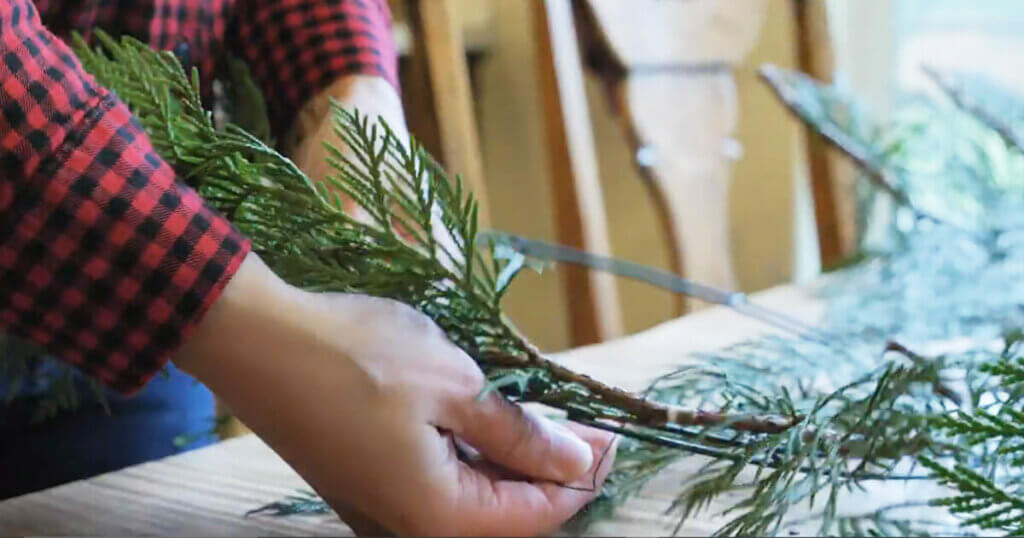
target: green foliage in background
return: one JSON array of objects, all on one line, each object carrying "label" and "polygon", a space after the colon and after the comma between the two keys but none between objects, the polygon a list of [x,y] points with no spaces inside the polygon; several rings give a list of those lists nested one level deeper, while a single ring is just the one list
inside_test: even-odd
[{"label": "green foliage in background", "polygon": [[[909,468],[924,472],[957,492],[928,502],[958,519],[961,529],[951,528],[949,518],[922,519],[912,515],[916,506],[885,506],[862,514],[844,515],[835,506],[837,490],[855,490],[860,479],[819,479],[836,456],[816,453],[814,467],[781,477],[769,475],[745,482],[735,478],[736,468],[710,468],[691,486],[685,487],[673,509],[683,518],[691,515],[690,508],[724,493],[745,490],[749,495],[725,511],[732,519],[718,532],[729,535],[772,534],[816,520],[819,534],[941,534],[995,531],[1019,535],[1024,527],[1022,391],[1018,369],[1024,362],[1020,327],[1024,325],[1024,155],[1012,118],[1021,118],[1024,102],[979,75],[930,73],[949,103],[914,97],[885,124],[874,123],[853,97],[794,73],[768,68],[765,78],[786,105],[810,127],[850,157],[863,175],[858,183],[861,251],[854,256],[857,263],[830,277],[820,291],[829,305],[824,328],[834,334],[832,345],[821,346],[788,338],[765,337],[701,357],[714,380],[703,387],[690,372],[684,379],[655,387],[652,394],[659,398],[728,398],[731,385],[757,392],[765,403],[780,391],[810,396],[826,387],[842,386],[822,399],[843,402],[826,427],[846,439],[837,449],[868,449],[833,470],[870,465],[895,483],[918,476],[899,476]],[[895,339],[914,342],[967,339],[969,351],[928,358],[891,342]],[[605,502],[623,503],[618,484],[628,484],[627,494],[650,476],[632,466],[618,469]],[[818,512],[809,518],[786,518],[786,511],[800,500],[812,501]],[[787,460],[799,456],[800,439],[794,436],[774,446]],[[651,451],[648,457],[631,454],[631,459],[665,466],[661,451],[638,445],[633,450]],[[855,416],[860,427],[836,427]]]}]

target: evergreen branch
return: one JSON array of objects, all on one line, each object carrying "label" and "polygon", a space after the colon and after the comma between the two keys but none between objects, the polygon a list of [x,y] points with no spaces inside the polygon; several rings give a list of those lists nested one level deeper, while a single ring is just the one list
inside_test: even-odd
[{"label": "evergreen branch", "polygon": [[[911,227],[890,252],[848,272],[830,292],[830,326],[853,332],[851,341],[838,338],[830,350],[809,343],[760,338],[735,348],[697,357],[721,370],[685,368],[665,379],[675,386],[662,387],[653,397],[665,401],[695,401],[761,411],[785,408],[776,398],[790,386],[799,397],[788,405],[800,408],[807,422],[771,438],[731,438],[732,445],[710,442],[710,434],[696,441],[712,461],[687,487],[674,505],[683,521],[724,493],[744,488],[749,494],[729,511],[740,513],[718,532],[725,534],[765,534],[777,531],[793,503],[825,495],[825,508],[812,517],[822,523],[821,532],[860,535],[870,521],[875,532],[907,534],[935,527],[930,520],[914,521],[888,516],[889,506],[870,514],[840,517],[834,508],[837,491],[857,485],[856,473],[899,479],[897,464],[942,457],[974,472],[1001,476],[999,484],[1019,483],[1023,443],[1014,436],[1024,390],[1013,383],[1024,379],[1024,362],[1007,354],[993,361],[985,348],[954,357],[924,358],[904,346],[889,343],[886,348],[910,360],[910,365],[889,365],[822,398],[814,386],[823,375],[832,381],[867,365],[862,359],[875,355],[863,346],[870,335],[880,338],[912,329],[927,338],[974,335],[974,331],[1020,322],[1022,263],[1018,255],[1020,220],[994,221],[999,242],[952,239],[935,227]],[[866,171],[874,187],[908,203],[910,195],[898,188],[916,179],[892,157],[912,157],[914,139],[923,129],[919,126],[883,133],[859,119],[853,107],[830,89],[782,72],[773,89],[814,130],[829,137]],[[1013,200],[1014,193],[989,170],[978,171],[965,167],[956,172],[971,177],[981,212],[992,213],[992,202]],[[1000,506],[986,513],[983,501],[962,509],[966,526],[983,520],[1001,524],[1014,516]],[[962,415],[974,418],[963,427],[977,429],[976,434],[943,438],[941,426]],[[750,482],[739,481],[740,471],[758,456],[771,463]],[[967,397],[952,388],[942,371],[966,371]],[[652,432],[650,442],[667,448],[679,442]],[[966,400],[982,414],[969,416],[964,410],[947,411]],[[1006,349],[1019,347],[1020,331],[1007,335]],[[981,158],[969,166],[990,166],[992,155],[977,150]],[[996,385],[978,373],[1007,377]],[[1019,214],[1019,204],[993,217]],[[830,401],[816,414],[814,402]],[[644,482],[645,474],[636,473],[634,484]],[[831,351],[849,344],[847,354]],[[933,191],[945,185],[930,182]]]},{"label": "evergreen branch", "polygon": [[[941,380],[937,380],[933,385],[933,389],[935,393],[948,399],[958,406],[963,403],[963,397],[955,390],[951,388]],[[898,342],[890,341],[886,345],[886,351],[896,352],[917,363],[921,363],[929,359],[911,350]]]},{"label": "evergreen branch", "polygon": [[1009,351],[1004,351],[1004,354],[996,361],[982,365],[981,370],[987,373],[994,375],[1001,376],[1007,385],[1017,385],[1024,384],[1024,356],[1016,357],[1009,355]]},{"label": "evergreen branch", "polygon": [[272,502],[249,511],[245,514],[245,518],[252,515],[263,514],[275,516],[306,515],[317,515],[331,513],[331,508],[315,492],[302,490],[279,501]]},{"label": "evergreen branch", "polygon": [[[837,95],[829,93],[829,101],[825,107],[820,101],[805,99],[808,93],[817,92],[814,97],[821,97],[826,89],[808,76],[798,72],[784,70],[771,65],[764,65],[759,70],[759,74],[786,108],[828,143],[851,159],[875,187],[889,195],[897,204],[908,209],[917,219],[948,227],[980,241],[988,239],[973,230],[963,228],[917,206],[906,191],[898,186],[901,182],[899,177],[895,176],[883,154],[879,153],[875,145],[865,138],[865,134],[852,131],[848,125],[843,125],[838,116],[847,121],[853,121],[853,111],[843,110],[849,106]],[[867,136],[878,129],[859,125],[858,128],[867,130]]]},{"label": "evergreen branch", "polygon": [[962,73],[944,73],[930,66],[925,66],[921,69],[958,107],[970,114],[999,135],[1007,145],[1020,151],[1024,151],[1024,131],[1019,124],[1024,121],[1024,102],[982,75],[970,75]]},{"label": "evergreen branch", "polygon": [[[828,93],[826,103],[820,98],[826,95],[824,86],[802,73],[781,69],[772,65],[763,65],[758,72],[760,77],[791,112],[830,144],[847,156],[865,172],[872,183],[898,203],[911,208],[918,214],[923,213],[913,208],[909,196],[897,187],[898,182],[887,168],[884,157],[876,151],[875,145],[867,138],[873,135],[877,128],[857,124],[859,119],[840,95]],[[813,93],[813,99],[807,99],[808,93]]]},{"label": "evergreen branch", "polygon": [[967,526],[976,526],[983,529],[1003,531],[1010,535],[1019,536],[1024,534],[1024,499],[1010,494],[990,479],[981,475],[963,464],[956,464],[950,469],[928,457],[922,456],[919,460],[922,465],[931,470],[942,484],[954,487],[958,490],[958,495],[933,501],[932,505],[945,507],[954,514],[969,516],[963,523]]},{"label": "evergreen branch", "polygon": [[[933,382],[940,366],[936,364],[898,364],[894,363],[854,381],[818,399],[807,413],[807,421],[796,428],[763,440],[744,451],[747,460],[720,467],[684,491],[677,502],[681,514],[680,523],[702,508],[722,492],[738,488],[748,489],[748,496],[725,512],[741,512],[718,532],[724,535],[757,535],[772,534],[777,531],[790,507],[805,499],[813,503],[821,492],[827,492],[822,521],[822,533],[827,533],[836,519],[836,495],[841,491],[869,479],[901,480],[905,477],[893,472],[895,464],[904,456],[915,455],[931,446],[919,404],[910,397],[913,385]],[[782,462],[769,472],[759,473],[749,489],[738,482],[741,472],[759,453]]]},{"label": "evergreen branch", "polygon": [[[691,453],[711,458],[707,466],[684,485],[671,510],[678,516],[677,529],[688,519],[708,508],[713,500],[728,492],[743,492],[743,497],[725,512],[734,516],[718,533],[725,535],[766,535],[779,531],[790,508],[801,501],[824,502],[816,517],[823,533],[848,529],[852,522],[837,515],[837,494],[867,481],[926,480],[928,475],[899,472],[897,464],[924,452],[944,454],[960,450],[931,437],[927,417],[942,410],[940,393],[916,390],[920,386],[934,387],[944,370],[961,366],[956,359],[944,357],[915,360],[909,357],[889,362],[833,390],[816,391],[808,387],[798,388],[794,397],[776,383],[787,376],[787,367],[803,370],[789,379],[814,375],[814,365],[805,365],[784,356],[796,344],[806,357],[811,347],[821,353],[836,348],[802,341],[763,339],[733,348],[743,361],[733,360],[728,349],[704,358],[718,368],[688,367],[664,376],[648,395],[662,401],[706,401],[712,405],[753,412],[799,413],[805,418],[794,427],[778,434],[735,434],[723,436],[714,429],[691,429],[688,436],[664,437],[660,432],[646,431],[639,437],[627,427],[607,422],[589,424],[611,431],[634,434],[648,445],[633,455],[663,468]],[[651,468],[636,463],[615,468],[617,482],[631,484],[627,494],[612,488],[592,513],[582,514],[576,523],[586,523],[625,501],[649,480]],[[751,482],[741,472],[752,467],[757,471]]]},{"label": "evergreen branch", "polygon": [[599,496],[574,517],[567,525],[568,530],[580,534],[596,522],[612,516],[616,509],[632,498],[638,495],[647,483],[681,458],[679,450],[673,447],[663,447],[625,437],[617,449],[615,466],[612,472],[607,478]]},{"label": "evergreen branch", "polygon": [[[199,98],[196,70],[189,80],[172,54],[152,51],[129,37],[118,42],[99,32],[100,48],[93,51],[77,38],[75,48],[85,68],[129,105],[162,156],[212,204],[226,214],[251,241],[254,249],[285,281],[307,289],[368,294],[402,301],[428,315],[492,377],[494,371],[520,370],[528,379],[521,383],[503,385],[505,395],[516,400],[537,402],[562,409],[658,429],[670,425],[727,425],[732,429],[756,432],[779,432],[799,421],[797,416],[761,416],[692,409],[651,401],[577,373],[548,359],[512,327],[500,310],[500,296],[516,269],[499,286],[489,270],[507,271],[510,262],[492,257],[493,264],[482,263],[475,245],[477,204],[458,177],[447,177],[414,139],[404,144],[386,124],[332,104],[336,130],[348,151],[328,147],[334,172],[322,183],[313,182],[290,161],[238,127],[217,130]],[[359,222],[347,215],[331,189],[345,193],[372,217],[370,223]],[[453,239],[454,252],[442,251],[434,237],[438,222]]]},{"label": "evergreen branch", "polygon": [[[894,516],[890,513],[910,509],[917,509],[931,506],[926,502],[918,502],[914,501],[890,505],[866,512],[835,517],[835,526],[839,536],[892,536],[896,537],[913,536],[929,537],[935,534],[943,536],[953,536],[963,533],[945,523],[930,519]],[[821,519],[824,515],[819,513],[805,517],[788,521],[782,525],[781,529],[791,529]]]},{"label": "evergreen branch", "polygon": [[993,376],[983,388],[991,400],[998,403],[987,408],[977,405],[969,411],[960,410],[932,418],[933,427],[972,448],[965,457],[955,458],[952,466],[947,466],[932,458],[922,456],[919,460],[942,484],[955,488],[958,492],[951,496],[933,501],[933,505],[945,507],[952,513],[964,517],[963,525],[990,530],[999,530],[1015,536],[1024,533],[1024,491],[1020,487],[1020,476],[1013,473],[1012,469],[1024,465],[1024,403],[1019,395],[1024,385],[1024,356],[1019,355],[1021,332],[1013,331],[1008,334],[1002,352],[994,359],[979,365],[978,369]]}]

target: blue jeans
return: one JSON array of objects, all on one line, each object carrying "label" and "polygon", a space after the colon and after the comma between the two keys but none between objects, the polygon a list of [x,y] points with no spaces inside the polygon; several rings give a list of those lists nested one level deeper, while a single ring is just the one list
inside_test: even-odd
[{"label": "blue jeans", "polygon": [[79,407],[75,410],[62,412],[52,419],[36,424],[32,423],[32,417],[38,407],[38,397],[17,398],[9,406],[0,401],[0,499],[14,496],[111,471],[209,444],[215,440],[212,435],[204,435],[183,447],[175,447],[175,438],[182,435],[199,434],[210,431],[214,422],[214,398],[207,388],[170,365],[167,376],[157,374],[136,396],[128,398],[108,391],[105,396],[111,411],[108,415],[83,379],[76,379]]}]

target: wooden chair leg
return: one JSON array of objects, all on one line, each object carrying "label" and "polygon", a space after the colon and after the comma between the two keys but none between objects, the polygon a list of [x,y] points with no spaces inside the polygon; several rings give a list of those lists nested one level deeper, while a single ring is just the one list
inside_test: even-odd
[{"label": "wooden chair leg", "polygon": [[[737,288],[731,253],[729,197],[732,162],[742,151],[734,138],[739,114],[737,91],[733,69],[747,56],[757,40],[768,3],[762,0],[663,2],[659,0],[578,0],[577,19],[581,25],[589,65],[603,77],[615,113],[635,152],[638,169],[647,182],[667,236],[673,269],[693,280],[726,289]],[[679,310],[703,306],[699,301],[679,298]]]},{"label": "wooden chair leg", "polygon": [[[806,149],[817,231],[820,258],[823,268],[841,261],[852,245],[854,232],[854,222],[844,222],[837,192],[836,158],[824,140],[810,129],[806,129]],[[833,65],[831,42],[829,35],[825,3],[818,0],[792,0],[796,33],[797,63],[800,70],[823,82],[831,82]]]},{"label": "wooden chair leg", "polygon": [[429,140],[433,138],[437,145],[432,150],[438,152],[437,158],[451,171],[462,175],[479,202],[480,222],[483,227],[489,226],[488,200],[478,131],[473,106],[470,80],[462,31],[453,0],[406,0],[413,43],[411,72],[419,79],[426,82],[421,88],[429,98],[420,100],[433,112],[409,123],[412,132]]},{"label": "wooden chair leg", "polygon": [[[607,215],[598,173],[597,160],[584,85],[583,69],[576,37],[572,8],[569,0],[530,0],[538,46],[538,65],[550,168],[556,206],[557,235],[560,242],[606,256],[611,250],[607,226]],[[614,278],[610,275],[568,266],[560,268],[564,280],[571,322],[572,344],[578,346],[602,341],[622,334],[622,315]]]}]

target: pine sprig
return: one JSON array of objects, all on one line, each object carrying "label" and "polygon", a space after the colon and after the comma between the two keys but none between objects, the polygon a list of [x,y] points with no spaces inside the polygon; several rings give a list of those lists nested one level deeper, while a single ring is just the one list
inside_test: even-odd
[{"label": "pine sprig", "polygon": [[910,209],[919,216],[924,217],[925,213],[914,206],[908,193],[901,189],[898,180],[887,167],[885,153],[879,150],[876,139],[879,135],[879,129],[867,120],[863,111],[856,108],[856,103],[843,94],[829,87],[824,87],[802,73],[778,68],[770,64],[760,67],[759,75],[780,100],[803,121],[812,126],[818,134],[849,157],[866,173],[866,177],[879,189],[892,197],[897,203]]},{"label": "pine sprig", "polygon": [[[706,507],[725,492],[746,489],[743,500],[728,509],[735,515],[719,532],[725,534],[765,534],[791,527],[785,513],[801,499],[812,503],[816,494],[825,504],[810,519],[821,523],[820,534],[860,535],[867,529],[904,535],[936,529],[948,535],[949,527],[933,520],[890,516],[890,507],[856,517],[836,511],[837,492],[861,483],[867,474],[900,481],[899,469],[920,458],[951,462],[978,473],[1003,473],[1005,480],[1020,479],[1018,455],[1023,446],[1010,438],[1019,429],[1016,408],[1005,403],[1024,401],[1024,391],[1009,382],[1024,379],[1024,362],[1006,355],[994,358],[985,347],[951,357],[925,357],[883,341],[902,333],[922,339],[972,337],[984,341],[1007,324],[1020,323],[1024,263],[1020,257],[1020,220],[1011,216],[1022,207],[1007,175],[1018,168],[995,168],[996,163],[1017,163],[984,141],[988,135],[979,132],[977,146],[969,137],[964,152],[943,162],[982,186],[942,192],[968,192],[960,206],[981,208],[997,241],[986,241],[958,229],[951,233],[938,217],[903,228],[885,256],[863,257],[860,265],[831,280],[824,292],[829,303],[828,328],[845,336],[827,347],[770,336],[696,358],[718,369],[686,368],[654,397],[666,401],[700,401],[761,410],[775,408],[780,392],[794,394],[791,404],[810,421],[817,414],[806,411],[806,402],[815,400],[822,379],[834,381],[873,367],[872,360],[883,347],[900,353],[908,361],[887,365],[860,379],[860,387],[845,396],[843,388],[824,417],[824,429],[807,428],[808,433],[832,432],[818,439],[833,452],[801,452],[793,447],[808,447],[802,423],[760,446],[734,441],[730,456],[753,449],[777,455],[782,465],[767,466],[752,480],[744,477],[735,457],[715,456],[696,483],[687,485],[674,506],[684,518]],[[912,195],[936,202],[935,190],[948,186],[920,173],[924,168],[913,153],[928,148],[916,140],[926,128],[885,128],[870,124],[847,97],[792,73],[768,70],[769,80],[789,107],[852,156],[876,185],[906,206]],[[942,431],[940,425],[951,425],[960,416],[963,428],[976,430],[975,437]],[[1019,347],[1019,332],[1007,334],[1006,349]],[[958,407],[965,399],[979,411],[975,415]],[[785,471],[801,460],[807,469]],[[1007,204],[1008,211],[992,211],[996,203]],[[1001,383],[993,386],[991,376],[1006,375]],[[966,510],[964,525],[976,522]],[[950,385],[965,387],[966,398]],[[950,379],[950,372],[961,372],[962,378]],[[860,472],[859,477],[842,474],[851,470]],[[814,474],[826,480],[808,481]]]},{"label": "pine sprig", "polygon": [[330,508],[315,492],[302,490],[279,501],[272,502],[249,511],[245,515],[245,517],[260,514],[267,514],[277,516],[322,514],[330,513]]},{"label": "pine sprig", "polygon": [[1024,535],[1024,491],[1019,470],[1024,464],[1024,371],[1020,331],[1011,331],[1006,337],[1002,352],[995,358],[979,365],[978,370],[993,377],[985,379],[983,395],[971,410],[958,410],[932,419],[933,429],[970,448],[962,457],[954,459],[951,465],[929,457],[919,458],[922,465],[931,470],[939,482],[955,489],[957,494],[933,501],[934,505],[947,508],[950,512],[962,516],[964,525],[989,530],[999,530],[1011,535]]},{"label": "pine sprig", "polygon": [[[724,512],[737,515],[719,530],[719,534],[734,536],[775,534],[790,509],[804,500],[813,504],[821,496],[825,506],[820,515],[822,533],[830,533],[837,514],[837,500],[840,492],[867,480],[919,479],[920,475],[900,476],[895,471],[897,464],[905,457],[935,448],[927,434],[925,417],[930,409],[941,408],[938,394],[913,390],[918,386],[926,387],[934,384],[943,365],[939,362],[920,364],[898,362],[888,364],[873,372],[814,400],[804,422],[789,431],[751,443],[743,448],[744,458],[708,471],[694,484],[683,490],[677,502],[681,524],[725,491],[746,490],[745,497]],[[752,480],[741,474],[745,467],[759,459],[779,462],[773,467],[762,467]],[[799,408],[808,404],[791,400],[787,405]],[[736,395],[749,403],[760,399]]]},{"label": "pine sprig", "polygon": [[[160,153],[176,171],[250,238],[254,249],[278,275],[290,283],[308,290],[361,293],[403,301],[429,316],[453,342],[473,357],[495,385],[510,399],[542,403],[592,420],[607,419],[659,429],[682,425],[716,424],[754,431],[780,431],[798,420],[792,416],[751,416],[692,409],[650,401],[572,371],[550,360],[518,333],[502,313],[500,301],[510,281],[526,265],[522,259],[477,250],[477,204],[459,177],[449,177],[414,139],[403,141],[384,123],[334,105],[335,132],[345,144],[345,150],[326,145],[334,172],[322,182],[313,182],[289,160],[237,126],[217,129],[199,97],[199,81],[195,70],[189,79],[172,54],[155,52],[129,37],[118,42],[99,32],[100,49],[91,49],[79,38],[74,45],[84,67],[129,105]],[[337,192],[344,193],[368,214],[367,223],[346,214]],[[516,383],[507,382],[515,371]]]},{"label": "pine sprig", "polygon": [[920,457],[920,463],[932,471],[940,483],[953,487],[958,491],[958,495],[933,501],[932,505],[945,507],[954,514],[965,516],[963,525],[978,527],[982,529],[1003,531],[1012,536],[1024,535],[1024,498],[1007,492],[992,480],[978,473],[964,464],[956,464],[951,469],[928,457]]},{"label": "pine sprig", "polygon": [[922,70],[958,107],[968,112],[999,135],[1008,146],[1024,152],[1024,107],[1018,96],[1007,91],[983,75],[953,72],[943,72],[927,66]]},{"label": "pine sprig", "polygon": [[[917,536],[921,537],[936,536],[957,536],[964,535],[963,531],[947,522],[931,518],[903,515],[909,510],[917,510],[926,507],[928,503],[913,501],[886,506],[865,512],[835,517],[836,535],[841,536],[875,536],[879,537],[886,536],[898,537]],[[808,517],[787,521],[782,529],[791,529],[820,519],[820,514],[813,514]]]}]

